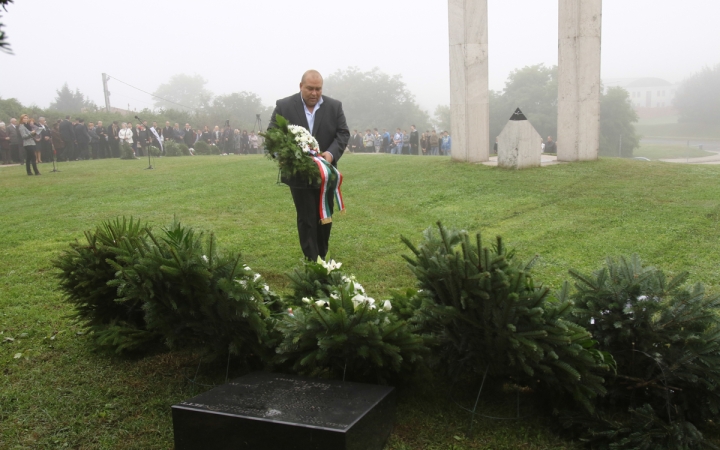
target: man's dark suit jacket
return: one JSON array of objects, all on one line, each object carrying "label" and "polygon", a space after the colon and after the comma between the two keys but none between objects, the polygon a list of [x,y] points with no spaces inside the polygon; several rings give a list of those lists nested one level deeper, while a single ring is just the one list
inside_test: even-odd
[{"label": "man's dark suit jacket", "polygon": [[[343,111],[341,102],[323,95],[323,102],[315,114],[314,128],[311,132],[318,142],[321,152],[330,152],[333,157],[332,165],[336,167],[347,146],[350,134]],[[309,128],[300,93],[277,101],[275,109],[271,117],[269,128],[277,127],[275,116],[279,114],[288,120],[290,124],[297,125]],[[308,187],[307,183],[298,178],[284,178],[281,181],[291,187],[304,188]]]}]

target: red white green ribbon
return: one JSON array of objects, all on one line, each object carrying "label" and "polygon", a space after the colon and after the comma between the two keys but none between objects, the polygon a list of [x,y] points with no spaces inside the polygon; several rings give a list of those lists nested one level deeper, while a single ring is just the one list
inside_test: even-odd
[{"label": "red white green ribbon", "polygon": [[339,211],[344,211],[345,207],[341,191],[342,179],[342,175],[335,167],[320,156],[313,156],[313,159],[317,165],[321,176],[320,191],[320,202],[319,207],[320,217],[320,221],[323,225],[332,222],[331,204],[334,198]]}]

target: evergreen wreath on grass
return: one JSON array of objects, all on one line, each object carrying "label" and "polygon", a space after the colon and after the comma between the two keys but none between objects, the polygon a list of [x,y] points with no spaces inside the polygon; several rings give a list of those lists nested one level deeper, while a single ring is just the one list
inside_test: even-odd
[{"label": "evergreen wreath on grass", "polygon": [[299,305],[292,308],[292,312],[276,324],[276,329],[283,338],[276,350],[277,354],[275,361],[278,365],[288,364],[292,371],[306,375],[348,380],[386,383],[395,381],[411,373],[429,351],[422,337],[414,333],[408,324],[393,314],[391,301],[387,300],[380,304],[366,295],[364,288],[352,277],[340,271],[341,263],[319,261],[315,263],[307,261],[301,270],[296,270],[291,278],[295,295],[310,295],[301,298]]},{"label": "evergreen wreath on grass", "polygon": [[596,448],[621,449],[648,448],[677,449],[716,448],[705,439],[699,429],[717,423],[720,403],[720,295],[706,295],[703,285],[697,284],[690,288],[682,287],[688,277],[686,271],[669,280],[660,269],[644,266],[637,255],[615,259],[608,258],[605,267],[590,275],[571,270],[577,290],[568,297],[575,301],[577,320],[590,331],[599,344],[599,348],[612,354],[617,363],[617,373],[606,380],[608,396],[598,402],[598,417],[568,414],[565,418],[568,425],[580,424],[585,437]]},{"label": "evergreen wreath on grass", "polygon": [[425,312],[441,331],[439,337],[439,354],[449,372],[455,377],[472,374],[510,381],[522,386],[530,386],[546,394],[552,392],[557,401],[565,391],[589,411],[593,410],[593,398],[606,394],[601,374],[614,364],[608,353],[598,350],[591,334],[572,320],[573,303],[550,297],[548,288],[536,286],[530,272],[532,263],[523,264],[516,260],[514,252],[508,251],[499,236],[493,248],[483,247],[480,235],[472,243],[465,231],[450,230],[438,223],[437,233],[431,228],[425,231],[423,243],[416,247],[408,239],[402,238],[414,255],[404,256],[426,296]]}]

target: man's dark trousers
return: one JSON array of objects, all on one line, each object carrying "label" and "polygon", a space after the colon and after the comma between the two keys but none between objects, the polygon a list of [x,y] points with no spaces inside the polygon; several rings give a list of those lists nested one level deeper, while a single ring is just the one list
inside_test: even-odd
[{"label": "man's dark trousers", "polygon": [[[302,188],[290,187],[297,214],[297,224],[299,239],[302,251],[307,259],[314,262],[320,256],[323,260],[327,255],[332,224],[332,222],[324,225],[320,223],[320,214],[319,210],[320,200],[320,188]],[[330,203],[330,212],[332,215],[334,205],[332,200]]]}]

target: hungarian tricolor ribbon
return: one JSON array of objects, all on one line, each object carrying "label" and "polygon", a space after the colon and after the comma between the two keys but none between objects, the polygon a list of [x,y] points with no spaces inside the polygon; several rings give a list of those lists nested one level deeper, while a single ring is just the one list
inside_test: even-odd
[{"label": "hungarian tricolor ribbon", "polygon": [[312,158],[317,165],[319,170],[321,179],[320,188],[320,200],[319,204],[320,222],[323,224],[332,223],[332,210],[331,206],[334,199],[339,211],[344,211],[345,207],[341,191],[341,187],[343,178],[341,173],[330,163],[320,156],[313,155]]}]

